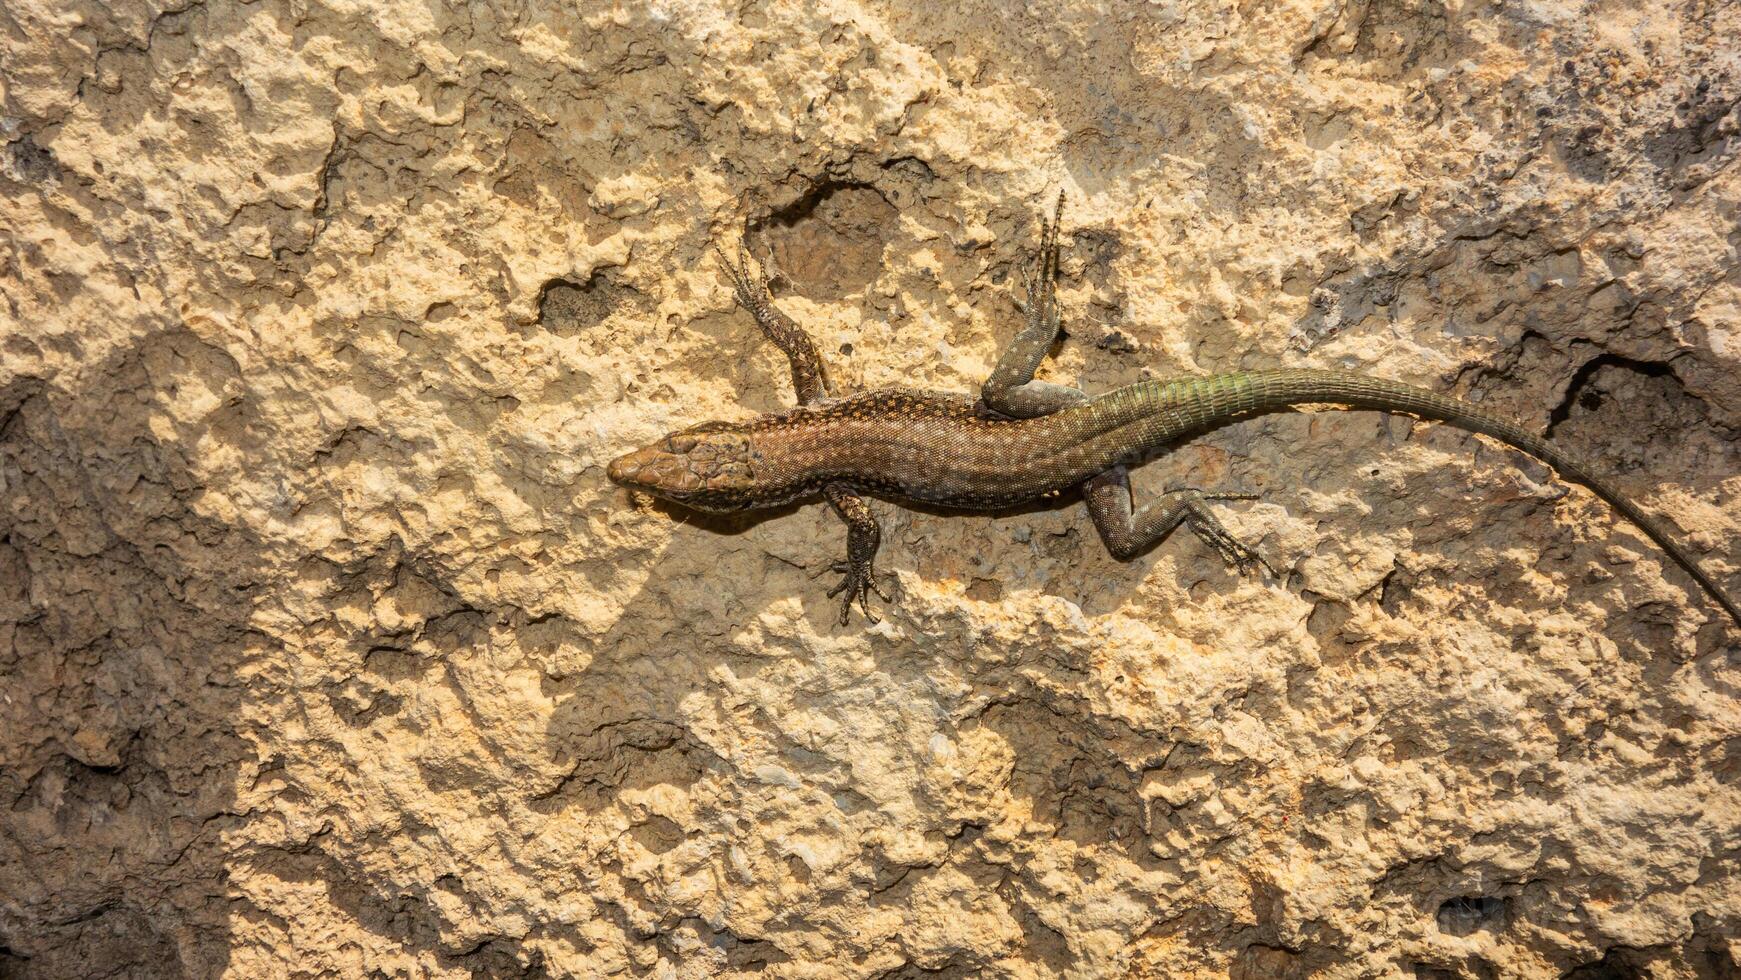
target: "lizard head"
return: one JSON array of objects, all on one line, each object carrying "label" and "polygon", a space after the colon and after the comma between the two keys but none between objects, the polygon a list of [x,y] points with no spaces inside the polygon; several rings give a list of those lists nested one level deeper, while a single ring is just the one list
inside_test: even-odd
[{"label": "lizard head", "polygon": [[758,471],[765,463],[744,426],[725,422],[709,422],[673,433],[652,444],[611,461],[606,472],[614,483],[699,510],[724,513],[761,505]]}]

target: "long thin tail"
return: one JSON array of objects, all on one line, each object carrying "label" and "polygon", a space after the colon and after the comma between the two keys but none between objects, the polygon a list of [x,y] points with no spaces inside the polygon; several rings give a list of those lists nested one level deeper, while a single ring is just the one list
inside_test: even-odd
[{"label": "long thin tail", "polygon": [[[1497,438],[1550,464],[1563,478],[1585,485],[1642,530],[1682,567],[1741,625],[1741,607],[1671,538],[1663,524],[1554,445],[1512,423],[1483,414],[1467,403],[1402,383],[1344,372],[1313,370],[1286,370],[1210,375],[1157,383],[1147,394],[1164,406],[1159,415],[1183,422],[1182,430],[1201,429],[1232,419],[1267,414],[1300,405],[1322,404],[1369,410],[1404,412]],[[1187,419],[1178,414],[1189,407]],[[1186,434],[1183,430],[1165,441]]]}]

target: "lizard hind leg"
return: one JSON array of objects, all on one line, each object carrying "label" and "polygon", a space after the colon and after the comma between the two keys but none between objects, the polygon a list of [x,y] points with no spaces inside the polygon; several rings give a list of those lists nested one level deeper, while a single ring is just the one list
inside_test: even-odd
[{"label": "lizard hind leg", "polygon": [[1061,190],[1050,221],[1042,221],[1041,244],[1030,269],[1024,270],[1027,324],[1002,353],[993,371],[982,386],[981,397],[987,407],[1001,414],[1015,418],[1031,418],[1045,415],[1088,401],[1088,396],[1077,388],[1034,380],[1034,373],[1049,351],[1060,330],[1060,313],[1056,297],[1056,283],[1059,259],[1059,231],[1064,195]]},{"label": "lizard hind leg", "polygon": [[1193,489],[1170,491],[1133,512],[1128,472],[1124,466],[1118,466],[1089,480],[1083,489],[1090,515],[1110,554],[1119,561],[1127,560],[1168,536],[1183,523],[1225,560],[1244,573],[1259,565],[1279,579],[1276,569],[1254,549],[1239,541],[1207,508],[1206,500],[1257,500],[1258,494],[1242,492],[1204,492]]},{"label": "lizard hind leg", "polygon": [[813,341],[800,326],[772,305],[765,269],[751,263],[744,241],[740,239],[735,263],[718,245],[714,249],[732,282],[736,302],[752,314],[762,331],[785,355],[789,361],[798,402],[804,405],[828,395],[828,383],[823,363]]}]

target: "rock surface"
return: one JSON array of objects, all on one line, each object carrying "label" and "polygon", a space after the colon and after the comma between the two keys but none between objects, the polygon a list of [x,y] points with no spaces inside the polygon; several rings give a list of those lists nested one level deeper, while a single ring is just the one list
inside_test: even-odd
[{"label": "rock surface", "polygon": [[844,533],[821,504],[744,521],[704,521],[633,499],[604,480],[604,461],[673,427],[789,405],[784,363],[733,304],[711,248],[757,220],[782,307],[816,333],[839,383],[974,389],[1020,321],[1012,301],[1040,211],[1066,190],[1065,340],[1046,374],[1100,391],[1152,375],[1282,365],[1354,368],[1434,387],[1549,432],[1669,520],[1729,587],[1741,591],[1741,7],[1729,2],[1405,0],[707,3],[8,0],[0,26],[0,977],[586,976],[1731,977],[1741,971],[1741,663],[1736,629],[1634,528],[1521,455],[1452,430],[1374,414],[1284,415],[1219,431],[1141,470],[1138,495],[1175,485],[1261,489],[1226,520],[1289,571],[1282,583],[1238,578],[1186,534],[1125,565],[1105,556],[1079,504],[969,517],[878,508],[900,601],[879,626],[838,628],[824,591]]}]

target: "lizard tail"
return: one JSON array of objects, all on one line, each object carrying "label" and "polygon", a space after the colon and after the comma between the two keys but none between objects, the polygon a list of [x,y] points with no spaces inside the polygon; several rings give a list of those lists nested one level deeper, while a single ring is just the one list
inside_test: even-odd
[{"label": "lizard tail", "polygon": [[1407,413],[1499,439],[1548,463],[1564,478],[1584,485],[1646,533],[1741,626],[1741,609],[1669,534],[1664,524],[1554,445],[1515,424],[1482,413],[1467,403],[1402,383],[1345,372],[1314,370],[1284,370],[1213,375],[1159,383],[1161,403],[1199,406],[1192,414],[1200,429],[1217,421],[1272,413],[1301,405],[1322,404],[1361,409]]}]

